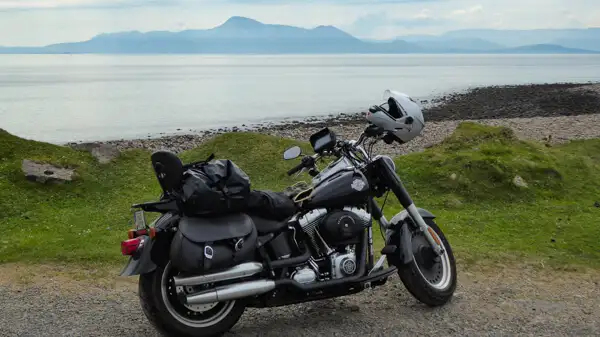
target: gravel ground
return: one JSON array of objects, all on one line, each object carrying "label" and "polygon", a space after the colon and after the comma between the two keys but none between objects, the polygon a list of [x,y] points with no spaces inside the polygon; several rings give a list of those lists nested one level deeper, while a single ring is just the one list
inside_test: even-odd
[{"label": "gravel ground", "polygon": [[[415,336],[600,336],[600,274],[596,271],[587,273],[536,271],[529,268],[499,267],[495,270],[460,271],[457,293],[448,305],[434,309],[427,308],[410,296],[397,277],[393,277],[385,286],[348,297],[270,309],[248,309],[240,321],[227,336]],[[8,279],[4,269],[0,282],[0,336],[159,336],[146,321],[139,306],[134,279],[113,281],[109,287],[91,285],[87,282],[45,276],[23,286]]]},{"label": "gravel ground", "polygon": [[[588,115],[547,117],[467,120],[428,122],[422,135],[408,143],[401,145],[396,144],[388,145],[382,142],[378,143],[373,150],[378,154],[398,155],[421,151],[428,147],[440,142],[452,133],[461,122],[468,121],[490,125],[511,127],[520,139],[535,140],[544,140],[551,136],[551,143],[559,143],[574,139],[600,138],[600,114],[592,114]],[[267,131],[268,134],[303,140],[307,140],[308,136],[300,138],[316,132],[319,128],[306,128],[301,131],[292,129]],[[357,139],[364,128],[363,125],[340,125],[331,127],[342,139]]]}]

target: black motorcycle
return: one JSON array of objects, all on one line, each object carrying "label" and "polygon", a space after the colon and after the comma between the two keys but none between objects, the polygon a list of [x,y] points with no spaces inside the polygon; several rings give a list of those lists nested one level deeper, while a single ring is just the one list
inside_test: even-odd
[{"label": "black motorcycle", "polygon": [[[164,193],[160,201],[135,205],[135,229],[129,230],[129,240],[122,241],[122,253],[131,257],[121,276],[139,275],[139,294],[143,311],[151,323],[163,334],[177,336],[218,336],[234,326],[247,307],[273,307],[349,295],[382,285],[396,272],[414,298],[430,306],[444,305],[454,295],[457,279],[455,261],[450,245],[429,211],[416,207],[396,173],[394,162],[389,156],[371,154],[374,143],[385,138],[385,132],[370,124],[357,141],[339,140],[333,132],[326,128],[309,137],[315,155],[304,156],[299,164],[289,171],[288,175],[308,171],[313,183],[287,194],[259,191],[262,203],[252,209],[243,207],[248,195],[244,176],[232,162],[220,161],[221,176],[210,165],[211,160],[185,165],[172,153],[158,152],[152,155],[153,166]],[[387,221],[375,199],[386,196],[391,191],[405,209]],[[373,220],[377,221],[385,240],[380,259],[375,261],[372,230]],[[294,159],[302,155],[300,147],[292,147],[284,152],[284,159]],[[195,188],[213,191],[214,197],[207,193],[202,201],[194,198]],[[152,224],[146,225],[144,212],[162,213]],[[229,185],[213,178],[234,175]],[[321,160],[330,163],[320,172],[316,164]],[[220,207],[230,212],[200,212]]]}]

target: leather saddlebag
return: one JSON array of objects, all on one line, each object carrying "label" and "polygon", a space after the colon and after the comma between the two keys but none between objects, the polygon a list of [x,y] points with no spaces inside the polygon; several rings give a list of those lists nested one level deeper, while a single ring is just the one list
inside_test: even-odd
[{"label": "leather saddlebag", "polygon": [[240,263],[252,261],[254,257],[257,238],[257,232],[251,218],[244,214],[234,214],[210,218],[203,218],[183,217],[180,222],[178,231],[175,235],[171,244],[170,256],[172,265],[181,272],[200,273],[212,272],[222,269],[228,268]]}]

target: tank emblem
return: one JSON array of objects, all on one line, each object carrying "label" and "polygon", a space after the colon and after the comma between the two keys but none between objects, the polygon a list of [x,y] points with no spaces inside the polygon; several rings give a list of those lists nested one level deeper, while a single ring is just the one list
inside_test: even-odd
[{"label": "tank emblem", "polygon": [[360,179],[356,179],[352,182],[351,187],[351,188],[357,191],[361,191],[364,189],[365,185],[365,183]]}]

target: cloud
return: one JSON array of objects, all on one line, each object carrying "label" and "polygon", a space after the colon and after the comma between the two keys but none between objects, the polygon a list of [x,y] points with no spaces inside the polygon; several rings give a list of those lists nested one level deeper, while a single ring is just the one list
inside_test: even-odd
[{"label": "cloud", "polygon": [[600,26],[600,7],[597,0],[367,0],[0,0],[0,45],[42,45],[60,42],[85,40],[102,32],[201,29],[211,28],[220,24],[232,16],[246,16],[265,23],[290,25],[311,28],[320,25],[334,25],[358,37],[367,38],[386,39],[408,34],[440,34],[450,30],[477,28],[523,29],[582,27]]},{"label": "cloud", "polygon": [[24,11],[47,10],[74,9],[111,9],[120,8],[143,7],[173,5],[179,3],[181,0],[0,0],[0,11]]},{"label": "cloud", "polygon": [[468,8],[462,9],[458,9],[451,12],[451,15],[456,16],[470,15],[479,13],[483,11],[483,6],[481,5],[477,5]]},{"label": "cloud", "polygon": [[304,0],[300,1],[296,0],[0,0],[0,11],[4,11],[64,9],[82,9],[93,8],[97,9],[108,8],[122,8],[144,6],[187,5],[201,4],[224,5],[229,3],[238,4],[256,5],[264,4],[275,5],[296,4],[300,3],[348,5],[374,5],[397,4],[424,3],[447,1],[449,0]]},{"label": "cloud", "polygon": [[220,0],[226,2],[249,4],[296,4],[300,3],[307,4],[325,4],[348,5],[370,5],[411,4],[417,4],[441,2],[451,1],[449,0]]},{"label": "cloud", "polygon": [[432,15],[429,9],[421,9],[420,11],[410,15],[405,15],[402,17],[391,16],[388,12],[377,12],[368,14],[361,16],[345,28],[349,31],[362,36],[376,35],[383,30],[389,31],[398,30],[399,28],[412,29],[427,27],[443,26],[451,23],[452,21],[446,18],[438,17]]}]

